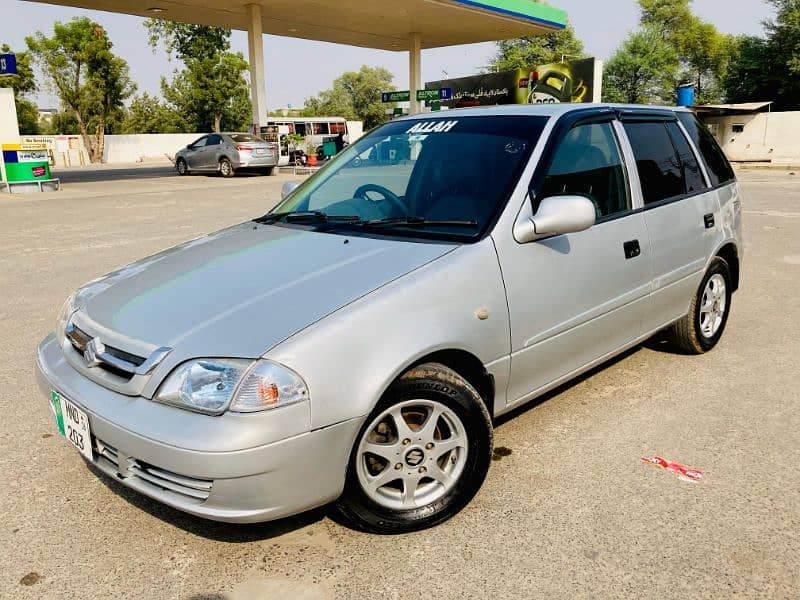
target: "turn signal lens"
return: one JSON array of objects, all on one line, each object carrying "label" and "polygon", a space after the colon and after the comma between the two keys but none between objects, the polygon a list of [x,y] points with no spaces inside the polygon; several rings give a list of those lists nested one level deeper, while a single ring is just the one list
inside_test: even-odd
[{"label": "turn signal lens", "polygon": [[308,399],[309,395],[306,385],[301,377],[288,368],[273,362],[265,360],[261,360],[254,365],[243,378],[235,394],[229,410],[237,412],[253,412],[272,409],[296,403]]}]

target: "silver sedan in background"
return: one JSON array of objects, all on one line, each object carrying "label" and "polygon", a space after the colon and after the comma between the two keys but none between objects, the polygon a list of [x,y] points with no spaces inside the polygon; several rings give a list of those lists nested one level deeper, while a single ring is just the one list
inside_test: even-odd
[{"label": "silver sedan in background", "polygon": [[267,175],[272,175],[279,159],[278,147],[276,143],[267,142],[250,133],[212,133],[201,137],[176,153],[175,165],[179,175],[185,175],[191,172],[217,172],[226,177],[231,177],[239,170],[255,171]]}]

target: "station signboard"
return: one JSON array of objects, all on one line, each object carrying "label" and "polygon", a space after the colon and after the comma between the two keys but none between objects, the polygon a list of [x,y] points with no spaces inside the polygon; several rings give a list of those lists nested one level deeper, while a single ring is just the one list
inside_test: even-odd
[{"label": "station signboard", "polygon": [[602,62],[592,58],[577,61],[534,66],[530,68],[483,74],[461,78],[427,82],[425,86],[432,89],[451,88],[453,94],[447,99],[442,99],[441,103],[450,108],[484,105],[519,104],[543,104],[567,102],[600,102],[602,71]]}]

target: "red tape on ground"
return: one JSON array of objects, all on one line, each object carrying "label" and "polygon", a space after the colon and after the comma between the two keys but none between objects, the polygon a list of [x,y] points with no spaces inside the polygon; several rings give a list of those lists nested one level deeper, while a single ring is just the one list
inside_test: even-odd
[{"label": "red tape on ground", "polygon": [[680,480],[694,483],[698,482],[703,476],[703,472],[698,470],[687,467],[679,463],[671,462],[659,456],[641,457],[642,461],[657,467],[676,474]]}]

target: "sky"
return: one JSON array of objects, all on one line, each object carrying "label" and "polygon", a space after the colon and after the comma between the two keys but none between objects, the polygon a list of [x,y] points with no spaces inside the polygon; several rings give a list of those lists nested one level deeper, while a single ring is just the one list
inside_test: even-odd
[{"label": "sky", "polygon": [[[364,64],[387,67],[395,76],[394,84],[400,89],[408,89],[408,53],[374,50],[266,35],[264,42],[268,108],[302,106],[305,99],[330,86],[333,80],[344,71],[357,69]],[[85,15],[101,24],[107,31],[114,45],[114,51],[128,62],[132,78],[138,85],[138,90],[159,94],[160,77],[182,66],[177,61],[169,62],[162,48],[154,54],[149,46],[142,18],[97,11],[90,11],[17,0],[0,0],[4,6],[0,37],[0,43],[7,42],[15,50],[24,50],[24,38],[38,30],[52,34],[52,23]],[[606,60],[631,30],[636,29],[639,15],[636,0],[553,0],[552,4],[567,11],[579,37],[584,41],[588,53]],[[715,24],[720,31],[737,34],[762,34],[761,22],[774,14],[764,0],[693,0],[693,10],[702,18]],[[422,51],[423,82],[474,74],[487,64],[494,53],[494,44],[486,43]],[[233,31],[232,49],[247,55],[246,32]],[[57,97],[44,91],[37,98],[40,107],[58,107]]]}]

